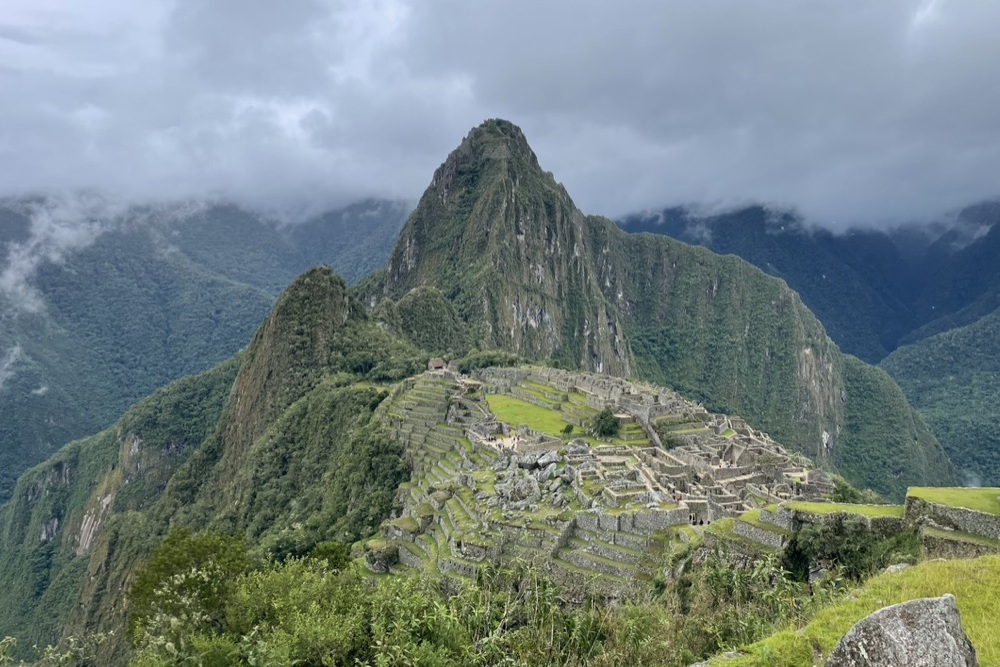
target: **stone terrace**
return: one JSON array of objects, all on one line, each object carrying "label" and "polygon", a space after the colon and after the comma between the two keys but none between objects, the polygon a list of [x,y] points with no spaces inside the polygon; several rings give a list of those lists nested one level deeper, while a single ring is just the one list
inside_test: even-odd
[{"label": "stone terrace", "polygon": [[[737,420],[713,414],[667,390],[607,377],[539,368],[484,369],[471,378],[435,371],[404,381],[380,407],[378,413],[387,433],[402,443],[413,472],[410,482],[401,486],[394,518],[384,526],[384,539],[370,542],[367,558],[374,570],[390,568],[395,552],[401,565],[458,577],[474,577],[480,565],[513,557],[540,561],[557,573],[594,582],[613,594],[636,579],[653,575],[665,535],[687,536],[680,528],[735,516],[785,495],[818,495],[829,479],[804,467],[766,437]],[[507,396],[549,418],[547,426],[507,423],[491,412],[487,396]],[[552,424],[586,429],[598,411],[610,406],[620,420],[619,436],[609,439],[568,436]],[[663,445],[659,432],[684,439]]]}]

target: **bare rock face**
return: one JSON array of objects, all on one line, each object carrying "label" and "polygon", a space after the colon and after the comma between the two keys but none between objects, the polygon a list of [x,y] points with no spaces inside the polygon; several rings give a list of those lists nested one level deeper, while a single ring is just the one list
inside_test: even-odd
[{"label": "bare rock face", "polygon": [[859,621],[836,645],[827,662],[825,667],[978,667],[976,654],[961,625],[961,619],[953,596],[947,593],[944,597],[918,599],[884,608]]}]

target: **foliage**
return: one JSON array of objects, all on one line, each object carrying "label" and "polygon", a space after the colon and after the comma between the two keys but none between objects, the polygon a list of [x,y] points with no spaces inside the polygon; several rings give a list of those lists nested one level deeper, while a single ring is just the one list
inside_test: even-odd
[{"label": "foliage", "polygon": [[830,500],[837,503],[863,504],[876,505],[881,504],[885,501],[876,492],[869,489],[859,490],[847,482],[844,478],[839,475],[830,475],[835,487],[834,493],[831,495]]},{"label": "foliage", "polygon": [[486,568],[478,582],[463,584],[455,594],[445,596],[430,580],[413,577],[391,577],[368,581],[357,569],[331,570],[320,560],[291,560],[240,576],[224,600],[227,616],[220,632],[201,621],[206,614],[197,599],[176,600],[189,609],[173,626],[181,631],[168,637],[147,632],[137,637],[136,651],[130,664],[145,667],[186,664],[209,653],[226,656],[222,664],[385,665],[463,666],[512,665],[567,665],[661,664],[664,645],[646,640],[669,616],[651,606],[619,608],[588,605],[578,609],[563,603],[564,592],[535,569],[519,564],[506,568]]},{"label": "foliage", "polygon": [[845,431],[835,458],[836,467],[855,485],[874,489],[891,500],[901,501],[908,486],[920,485],[919,479],[933,480],[933,484],[954,485],[958,481],[954,468],[918,413],[909,406],[901,390],[883,370],[867,365],[853,357],[846,357],[844,365],[845,390],[847,394]]},{"label": "foliage", "polygon": [[[185,211],[152,211],[136,208],[87,246],[66,254],[60,262],[42,262],[32,282],[42,309],[27,314],[0,295],[0,309],[10,316],[0,317],[0,360],[16,342],[21,352],[12,378],[4,383],[0,399],[0,501],[10,496],[18,474],[52,454],[58,446],[106,428],[134,403],[176,378],[203,371],[231,356],[247,343],[280,291],[299,274],[317,263],[330,263],[349,280],[355,280],[383,264],[407,208],[390,202],[370,201],[286,227],[253,213],[230,205],[210,205]],[[0,204],[0,246],[9,241],[23,242],[27,237],[9,232],[28,223],[5,203]]]},{"label": "foliage", "polygon": [[784,630],[744,649],[750,655],[732,660],[712,661],[713,667],[805,667],[816,664],[818,651],[827,656],[837,642],[857,621],[886,606],[918,598],[954,594],[962,619],[962,625],[976,650],[981,665],[1000,664],[1000,635],[996,631],[996,610],[1000,605],[1000,591],[994,583],[1000,575],[1000,557],[991,556],[972,560],[932,561],[892,574],[884,573],[817,613],[813,619],[802,627]]},{"label": "foliage", "polygon": [[151,554],[130,588],[130,624],[133,635],[149,632],[151,625],[165,630],[178,618],[183,619],[191,608],[198,608],[197,622],[212,628],[220,628],[224,621],[224,601],[228,598],[230,585],[251,566],[245,541],[241,538],[209,533],[194,533],[185,529],[173,529]]},{"label": "foliage", "polygon": [[875,364],[894,348],[899,338],[914,326],[912,312],[906,302],[914,299],[917,272],[895,245],[889,232],[853,230],[848,234],[838,234],[819,228],[806,228],[795,215],[777,213],[761,206],[752,206],[702,218],[684,209],[668,209],[651,214],[630,215],[619,221],[619,226],[631,233],[646,232],[670,236],[687,243],[703,246],[721,255],[737,255],[763,271],[786,281],[823,323],[830,335],[844,351]]},{"label": "foliage", "polygon": [[915,562],[920,556],[920,543],[915,529],[908,529],[889,535],[879,535],[868,526],[861,517],[847,515],[835,515],[829,523],[810,523],[793,535],[784,551],[782,565],[799,581],[808,581],[811,568],[835,568],[850,580],[860,582],[891,564],[901,562]]},{"label": "foliage", "polygon": [[617,436],[619,429],[619,423],[614,412],[610,407],[606,407],[594,417],[592,429],[596,436],[606,438]]},{"label": "foliage", "polygon": [[1000,366],[996,352],[1000,347],[1000,309],[971,325],[927,338],[915,344],[899,348],[882,362],[882,366],[897,381],[909,400],[921,413],[963,476],[963,482],[972,485],[1000,485],[1000,459],[995,455],[1000,449],[1000,432],[996,427],[996,407],[1000,402],[1000,386],[996,381]]},{"label": "foliage", "polygon": [[403,296],[396,305],[396,311],[402,336],[417,347],[430,353],[443,355],[450,358],[460,356],[466,352],[469,346],[467,329],[452,304],[447,300],[439,289],[432,287],[418,287]]},{"label": "foliage", "polygon": [[589,598],[582,606],[566,602],[583,592],[558,585],[535,568],[519,562],[482,568],[477,581],[460,583],[447,594],[427,578],[397,576],[369,579],[353,567],[335,571],[322,561],[294,559],[241,575],[224,599],[225,621],[220,630],[203,623],[205,612],[195,600],[186,599],[189,610],[173,627],[181,630],[169,640],[149,632],[138,637],[131,665],[147,667],[184,664],[211,655],[226,656],[220,664],[323,664],[460,666],[538,666],[685,665],[719,651],[755,641],[787,623],[804,621],[837,592],[835,587],[809,589],[789,578],[772,556],[740,568],[715,554],[699,565],[689,562],[677,579],[661,584],[659,597],[640,595],[613,606]]},{"label": "foliage", "polygon": [[516,366],[522,362],[519,356],[511,352],[496,350],[488,350],[484,351],[473,351],[461,360],[459,368],[461,373],[466,374],[470,373],[476,369],[494,366]]}]

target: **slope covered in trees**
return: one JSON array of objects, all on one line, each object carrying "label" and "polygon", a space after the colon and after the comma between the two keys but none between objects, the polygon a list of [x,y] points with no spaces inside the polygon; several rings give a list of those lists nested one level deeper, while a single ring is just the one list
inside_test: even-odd
[{"label": "slope covered in trees", "polygon": [[[937,443],[881,370],[847,373],[848,360],[826,334],[822,326],[788,286],[735,257],[722,257],[663,236],[625,234],[607,219],[583,215],[551,174],[543,172],[519,127],[495,119],[473,130],[435,173],[432,182],[404,227],[385,269],[358,286],[368,304],[403,300],[413,289],[437,288],[451,303],[478,346],[508,350],[529,359],[546,360],[564,366],[646,378],[676,388],[703,401],[713,409],[741,414],[791,447],[832,466],[852,459],[858,446],[872,463],[895,471],[893,476],[872,477],[876,489],[899,497],[909,483],[954,480],[954,472]],[[893,436],[876,445],[871,437]]]},{"label": "slope covered in trees", "polygon": [[[0,300],[0,500],[9,496],[18,475],[65,443],[107,427],[127,407],[169,381],[213,366],[245,345],[279,293],[296,276],[316,263],[331,263],[352,281],[382,265],[407,208],[397,203],[372,201],[327,213],[290,227],[231,205],[180,205],[156,209],[137,207],[92,223],[83,217],[55,227],[48,221],[53,202],[4,202],[0,209],[0,271],[4,271]],[[52,245],[86,222],[95,236],[54,253]]]}]

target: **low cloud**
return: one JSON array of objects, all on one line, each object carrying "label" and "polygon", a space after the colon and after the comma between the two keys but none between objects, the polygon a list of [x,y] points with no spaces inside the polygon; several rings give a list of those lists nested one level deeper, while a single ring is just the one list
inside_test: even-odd
[{"label": "low cloud", "polygon": [[24,355],[21,347],[18,343],[7,349],[0,357],[0,392],[4,389],[5,384],[16,375],[15,365],[22,360]]},{"label": "low cloud", "polygon": [[540,157],[586,211],[611,215],[697,201],[725,207],[748,201],[793,209],[830,228],[923,220],[1000,193],[1000,88],[990,85],[1000,50],[994,27],[1000,20],[1000,3],[979,1],[802,2],[798,0],[691,2],[637,0],[620,6],[594,0],[475,2],[463,0],[289,0],[280,4],[261,0],[95,0],[82,5],[56,0],[8,0],[0,28],[0,181],[8,193],[96,188],[135,200],[220,197],[265,210],[330,207],[369,196],[414,199],[428,183],[433,170],[471,127],[489,117],[506,117],[522,126]]},{"label": "low cloud", "polygon": [[126,209],[125,204],[90,194],[80,194],[73,196],[62,196],[30,201],[17,204],[30,221],[29,236],[26,241],[9,243],[0,270],[0,292],[15,312],[41,312],[44,308],[44,301],[31,282],[43,262],[61,262],[70,252],[84,248],[92,243],[102,234],[121,222],[121,215]]}]

